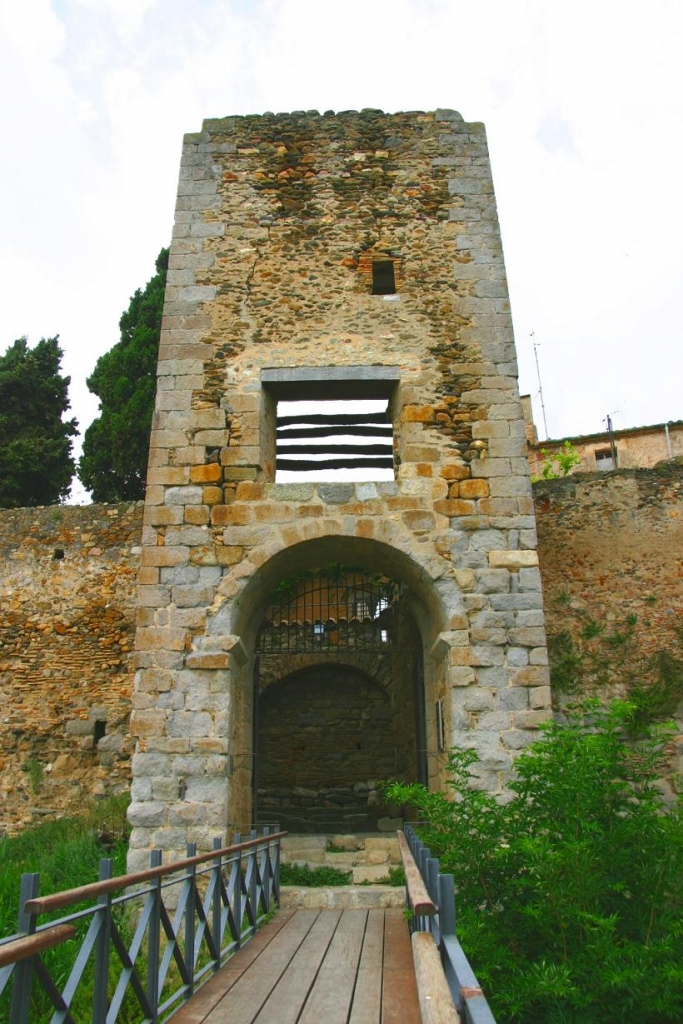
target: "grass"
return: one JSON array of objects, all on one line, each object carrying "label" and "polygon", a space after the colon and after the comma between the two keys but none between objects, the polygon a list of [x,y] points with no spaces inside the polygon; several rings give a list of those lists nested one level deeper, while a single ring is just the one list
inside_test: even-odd
[{"label": "grass", "polygon": [[303,865],[295,865],[282,863],[280,869],[280,881],[282,885],[287,885],[313,887],[342,886],[351,884],[351,871],[342,871],[336,868],[324,866],[312,868],[307,864]]},{"label": "grass", "polygon": [[[40,874],[40,894],[47,894],[81,886],[97,880],[100,858],[112,857],[114,875],[125,873],[128,831],[125,815],[128,803],[128,794],[95,802],[80,816],[47,821],[26,829],[20,834],[0,840],[0,938],[16,933],[21,877],[23,873],[36,872]],[[75,954],[88,923],[83,921],[78,926],[78,936],[44,955],[44,959],[56,981],[62,985],[70,971]],[[77,991],[73,1006],[74,1017],[78,1020],[88,1020],[91,1013],[92,981],[85,978]],[[52,1012],[40,986],[34,986],[31,1007],[31,1023],[36,1024],[51,1020]],[[9,993],[7,989],[0,1000],[0,1020],[7,1020]],[[49,914],[40,917],[41,925],[51,919]],[[57,911],[51,918],[63,916],[64,911]],[[122,1022],[126,1020],[125,1013],[118,1018]]]},{"label": "grass", "polygon": [[128,794],[111,797],[98,802],[87,808],[82,816],[63,818],[44,822],[26,829],[18,835],[0,839],[0,937],[16,932],[20,882],[22,873],[35,872],[40,873],[40,889],[43,894],[77,887],[97,880],[100,858],[112,857],[114,874],[125,873],[128,830],[125,816],[128,803]]}]

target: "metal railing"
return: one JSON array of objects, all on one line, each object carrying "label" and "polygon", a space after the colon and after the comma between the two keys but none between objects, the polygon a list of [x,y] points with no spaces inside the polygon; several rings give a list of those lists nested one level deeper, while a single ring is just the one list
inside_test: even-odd
[{"label": "metal railing", "polygon": [[[441,874],[439,861],[422,842],[411,825],[405,824],[404,831],[411,853],[433,904],[426,913],[414,913],[410,931],[427,931],[431,933],[440,951],[443,968],[457,1010],[465,1024],[495,1024],[495,1020],[474,973],[456,935],[456,918],[454,880],[452,874]],[[408,904],[413,908],[408,892]]]},{"label": "metal railing", "polygon": [[[246,842],[236,835],[231,846],[221,848],[218,838],[211,853],[196,855],[196,844],[188,844],[186,859],[162,866],[162,851],[151,850],[151,867],[144,871],[112,878],[112,860],[100,861],[100,881],[79,888],[39,897],[39,874],[23,874],[21,885],[18,934],[0,941],[0,996],[8,1004],[8,1016],[0,1009],[0,1015],[11,1024],[29,1024],[37,1015],[35,996],[40,995],[53,1024],[77,1024],[85,1020],[98,1024],[115,1024],[120,1014],[130,1020],[156,1023],[165,1019],[211,974],[256,931],[257,926],[279,902],[280,838],[287,833],[264,828],[262,836],[253,831]],[[51,966],[48,950],[72,942],[76,948],[68,970]],[[72,907],[72,912],[39,925],[38,918]],[[85,993],[87,1012],[82,1008]]]}]

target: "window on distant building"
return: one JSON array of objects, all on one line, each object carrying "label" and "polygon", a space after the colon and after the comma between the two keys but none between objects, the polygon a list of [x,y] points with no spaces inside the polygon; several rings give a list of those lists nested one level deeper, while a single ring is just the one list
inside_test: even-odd
[{"label": "window on distant building", "polygon": [[596,449],[594,452],[596,464],[596,469],[602,471],[608,471],[617,468],[615,456],[616,456],[616,447],[614,450],[614,454],[611,448],[607,448],[603,449]]}]

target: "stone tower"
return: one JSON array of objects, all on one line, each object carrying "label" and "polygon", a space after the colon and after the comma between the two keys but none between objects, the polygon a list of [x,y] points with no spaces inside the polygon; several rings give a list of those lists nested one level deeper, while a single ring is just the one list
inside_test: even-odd
[{"label": "stone tower", "polygon": [[476,785],[503,794],[515,756],[549,713],[550,699],[535,528],[505,272],[484,128],[449,110],[392,114],[365,110],[321,115],[315,112],[209,119],[200,133],[185,136],[166,294],[145,510],[132,731],[139,743],[134,760],[131,868],[145,863],[151,845],[177,853],[253,821],[283,821],[291,828],[375,828],[383,810],[376,779],[394,777],[440,785],[448,746],[475,747],[480,756]]}]

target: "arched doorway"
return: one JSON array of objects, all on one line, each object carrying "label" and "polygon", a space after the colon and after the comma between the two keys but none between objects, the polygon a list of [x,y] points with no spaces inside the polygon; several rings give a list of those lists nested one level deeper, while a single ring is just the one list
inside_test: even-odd
[{"label": "arched doorway", "polygon": [[274,590],[256,635],[253,802],[255,821],[278,821],[281,826],[297,832],[372,831],[389,823],[393,810],[384,803],[383,782],[426,780],[426,753],[422,648],[405,589],[389,576],[335,563],[285,577]]},{"label": "arched doorway", "polygon": [[[333,535],[296,543],[270,555],[241,586],[234,581],[210,619],[206,643],[230,651],[228,735],[229,739],[228,798],[228,829],[243,832],[258,816],[262,822],[280,821],[280,815],[264,804],[266,786],[259,784],[263,769],[260,733],[261,699],[270,688],[311,682],[305,671],[313,666],[334,665],[339,677],[352,668],[386,693],[390,704],[394,778],[440,785],[443,759],[438,750],[435,705],[446,694],[452,622],[462,615],[462,595],[449,573],[428,557],[422,560],[392,545],[375,540]],[[348,634],[338,607],[333,614],[315,606],[321,598],[308,594],[301,624],[284,622],[289,616],[273,615],[273,607],[281,607],[283,593],[303,580],[314,580],[333,564],[337,575],[350,568],[380,585],[383,579],[396,589],[388,607],[372,592],[364,610],[362,596],[356,595],[355,612],[361,623],[349,631],[350,643],[331,642]],[[306,636],[302,650],[292,650],[292,640],[297,631]],[[365,582],[354,577],[350,590],[368,590]],[[356,779],[355,785],[374,781],[372,775]],[[375,780],[384,776],[384,770],[374,769]]]}]

